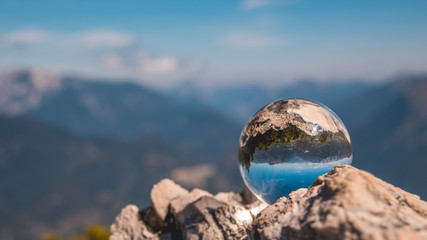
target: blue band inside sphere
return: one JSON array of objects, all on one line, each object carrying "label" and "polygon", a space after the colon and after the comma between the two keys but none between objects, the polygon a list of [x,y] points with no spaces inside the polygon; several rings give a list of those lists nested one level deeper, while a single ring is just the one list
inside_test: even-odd
[{"label": "blue band inside sphere", "polygon": [[240,136],[238,158],[241,174],[246,185],[258,198],[270,204],[275,203],[279,197],[286,196],[292,191],[310,186],[318,176],[330,171],[335,165],[352,164],[352,150],[351,141],[347,129],[335,113],[324,105],[305,99],[288,98],[275,101],[267,105],[254,114],[244,128]]}]

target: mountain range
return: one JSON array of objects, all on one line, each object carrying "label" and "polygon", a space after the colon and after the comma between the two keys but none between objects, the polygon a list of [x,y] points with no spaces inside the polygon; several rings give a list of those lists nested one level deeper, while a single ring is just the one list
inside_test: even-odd
[{"label": "mountain range", "polygon": [[237,149],[239,134],[245,123],[259,108],[273,100],[288,97],[306,98],[321,102],[335,111],[348,128],[353,144],[355,166],[369,171],[381,178],[426,199],[427,193],[423,183],[427,180],[423,171],[426,167],[427,125],[427,76],[403,76],[381,84],[371,84],[367,82],[320,83],[308,80],[297,82],[291,85],[272,88],[259,85],[226,87],[219,87],[207,89],[177,87],[170,91],[159,92],[142,85],[98,79],[85,79],[81,77],[55,76],[39,71],[18,71],[0,75],[0,239],[35,239],[45,231],[57,231],[68,234],[91,222],[110,223],[122,205],[133,203],[143,207],[148,205],[150,187],[164,177],[170,177],[187,187],[203,187],[213,192],[224,191],[239,191],[242,187],[242,182],[237,166]]}]

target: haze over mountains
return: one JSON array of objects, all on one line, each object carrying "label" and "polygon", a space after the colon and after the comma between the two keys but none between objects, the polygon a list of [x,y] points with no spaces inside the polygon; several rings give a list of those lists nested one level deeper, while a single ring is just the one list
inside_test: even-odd
[{"label": "haze over mountains", "polygon": [[[298,82],[294,85],[272,89],[261,86],[240,86],[205,90],[177,88],[168,93],[160,93],[143,86],[126,83],[107,83],[103,81],[87,81],[81,78],[53,76],[37,71],[20,71],[1,75],[0,83],[0,185],[0,238],[29,239],[49,230],[56,230],[66,233],[72,232],[90,222],[108,223],[124,204],[134,203],[143,207],[147,205],[149,188],[162,177],[171,177],[189,187],[201,186],[211,191],[239,191],[242,185],[241,177],[237,169],[237,141],[243,125],[251,115],[261,107],[273,100],[286,97],[301,97],[319,101],[334,110],[346,125],[350,133],[354,150],[354,165],[367,170],[401,188],[427,199],[424,169],[427,169],[427,135],[427,76],[403,77],[381,85],[372,85],[365,82],[356,82],[320,84],[310,81]],[[24,227],[30,231],[24,232],[18,230]]]}]

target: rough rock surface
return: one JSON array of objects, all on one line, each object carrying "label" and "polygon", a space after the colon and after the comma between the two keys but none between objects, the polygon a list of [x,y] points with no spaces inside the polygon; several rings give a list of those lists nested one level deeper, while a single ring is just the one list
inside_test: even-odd
[{"label": "rough rock surface", "polygon": [[177,221],[182,221],[179,219],[181,211],[191,203],[204,196],[208,196],[212,197],[213,195],[206,191],[196,188],[189,193],[184,195],[182,195],[172,200],[170,204],[170,213],[174,215],[179,220]]},{"label": "rough rock surface", "polygon": [[151,200],[153,207],[160,218],[160,219],[164,221],[168,212],[168,208],[171,201],[179,196],[188,194],[188,190],[185,189],[171,180],[169,179],[163,179],[158,183],[153,186],[151,193]]},{"label": "rough rock surface", "polygon": [[225,239],[243,239],[247,237],[246,230],[249,227],[253,220],[253,216],[249,210],[242,207],[231,205],[225,205],[227,206],[222,206],[216,209],[214,213],[215,218],[223,233]]},{"label": "rough rock surface", "polygon": [[111,225],[110,229],[111,233],[110,240],[115,240],[132,239],[136,240],[153,239],[159,239],[158,235],[152,233],[148,230],[146,226],[139,218],[139,210],[137,206],[133,205],[129,205],[122,209],[120,214],[116,217],[115,222]]},{"label": "rough rock surface", "polygon": [[[242,194],[230,193],[220,193],[214,196],[208,192],[194,188],[191,192],[185,191],[178,185],[167,179],[167,187],[173,186],[180,190],[171,189],[167,191],[159,190],[160,182],[151,190],[157,192],[152,200],[154,206],[140,211],[133,204],[125,207],[111,226],[111,240],[138,239],[427,239],[427,202],[420,200],[418,196],[406,192],[383,181],[368,173],[349,166],[337,166],[330,172],[319,177],[311,188],[294,191],[288,196],[280,199],[274,204],[269,206],[259,201],[253,201],[249,203],[247,193]],[[166,194],[163,200],[161,192]],[[180,192],[173,196],[172,192]],[[157,201],[163,201],[160,205]]]},{"label": "rough rock surface", "polygon": [[206,196],[202,196],[197,200],[183,209],[180,213],[178,213],[177,219],[179,219],[177,223],[184,239],[224,239],[221,231],[214,218],[213,214],[214,210],[222,206],[226,205],[225,203],[218,201],[212,197]]},{"label": "rough rock surface", "polygon": [[406,192],[383,181],[366,172],[358,170],[350,166],[338,166],[329,173],[319,177],[310,189],[301,189],[292,193],[287,197],[281,198],[273,205],[268,207],[259,214],[254,222],[251,234],[254,238],[267,239],[383,239],[427,239],[427,203],[420,200],[418,196]]}]

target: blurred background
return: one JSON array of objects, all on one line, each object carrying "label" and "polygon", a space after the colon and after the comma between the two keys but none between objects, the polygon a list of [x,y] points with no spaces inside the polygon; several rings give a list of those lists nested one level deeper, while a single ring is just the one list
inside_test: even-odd
[{"label": "blurred background", "polygon": [[349,130],[354,150],[354,165],[426,200],[427,138],[427,0],[350,0],[346,1],[284,0],[151,1],[147,0],[114,1],[52,0],[39,1],[21,0],[0,0],[0,239],[38,239],[60,235],[66,237],[82,231],[89,224],[111,224],[122,207],[132,203],[144,208],[148,206],[151,185],[168,176],[187,188],[200,187],[213,192],[242,190],[242,182],[237,166],[237,145],[241,129],[252,114],[271,101],[281,98],[301,97],[319,101],[334,110],[341,118]]}]

